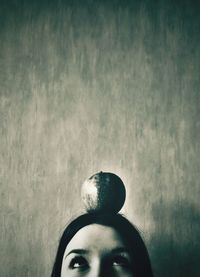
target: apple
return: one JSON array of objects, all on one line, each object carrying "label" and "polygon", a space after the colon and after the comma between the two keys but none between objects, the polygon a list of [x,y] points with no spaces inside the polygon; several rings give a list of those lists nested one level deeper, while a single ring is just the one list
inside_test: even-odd
[{"label": "apple", "polygon": [[126,194],[125,187],[122,181],[118,176],[113,173],[107,172],[102,172],[102,171],[93,175],[83,183],[81,191],[81,195],[85,208],[88,213],[118,213],[122,207],[125,201]]}]

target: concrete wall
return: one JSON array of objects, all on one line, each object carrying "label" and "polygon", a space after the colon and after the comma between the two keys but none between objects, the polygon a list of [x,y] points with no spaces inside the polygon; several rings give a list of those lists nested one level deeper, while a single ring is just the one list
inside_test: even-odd
[{"label": "concrete wall", "polygon": [[200,69],[199,38],[199,8],[198,1],[88,1],[1,1],[0,24],[0,183],[1,188],[0,209],[1,222],[0,263],[2,277],[13,276],[49,276],[54,258],[58,240],[64,227],[70,219],[83,212],[80,202],[80,186],[85,179],[97,171],[111,171],[119,175],[124,180],[127,190],[127,200],[123,211],[128,218],[141,229],[149,250],[154,270],[156,276],[199,276],[199,211],[199,181],[200,177],[199,164],[200,105],[199,80]]}]

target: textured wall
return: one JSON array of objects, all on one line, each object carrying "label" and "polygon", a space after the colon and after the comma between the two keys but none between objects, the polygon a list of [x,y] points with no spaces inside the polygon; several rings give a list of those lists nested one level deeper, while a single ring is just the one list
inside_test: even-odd
[{"label": "textured wall", "polygon": [[82,211],[79,195],[81,183],[88,177],[99,170],[116,172],[124,181],[127,188],[127,201],[123,211],[129,219],[140,228],[148,246],[156,276],[199,276],[199,215],[200,211],[199,198],[199,157],[200,99],[199,10],[198,1],[88,1],[8,1],[1,1],[0,24],[0,183],[1,188],[0,209],[1,222],[0,263],[2,277],[13,276],[25,277],[30,276],[49,276],[59,236],[66,223]]}]

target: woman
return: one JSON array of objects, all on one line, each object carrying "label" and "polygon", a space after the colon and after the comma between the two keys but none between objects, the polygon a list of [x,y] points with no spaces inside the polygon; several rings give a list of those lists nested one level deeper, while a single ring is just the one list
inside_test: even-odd
[{"label": "woman", "polygon": [[119,214],[107,214],[89,213],[80,216],[70,223],[65,230],[61,238],[58,249],[51,277],[78,277],[82,276],[91,277],[108,277],[114,276],[127,277],[152,277],[153,275],[147,250],[143,241],[137,229],[125,218]]}]

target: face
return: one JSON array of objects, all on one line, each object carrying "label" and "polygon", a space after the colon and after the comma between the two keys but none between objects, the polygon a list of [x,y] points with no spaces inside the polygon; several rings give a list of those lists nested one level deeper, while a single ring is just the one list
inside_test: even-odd
[{"label": "face", "polygon": [[93,224],[84,227],[78,231],[69,243],[66,248],[63,258],[61,272],[61,277],[77,277],[81,276],[90,277],[101,277],[105,276],[114,277],[134,277],[131,266],[132,264],[131,255],[128,249],[123,242],[119,234],[112,228],[107,226],[103,226],[98,224]]}]

